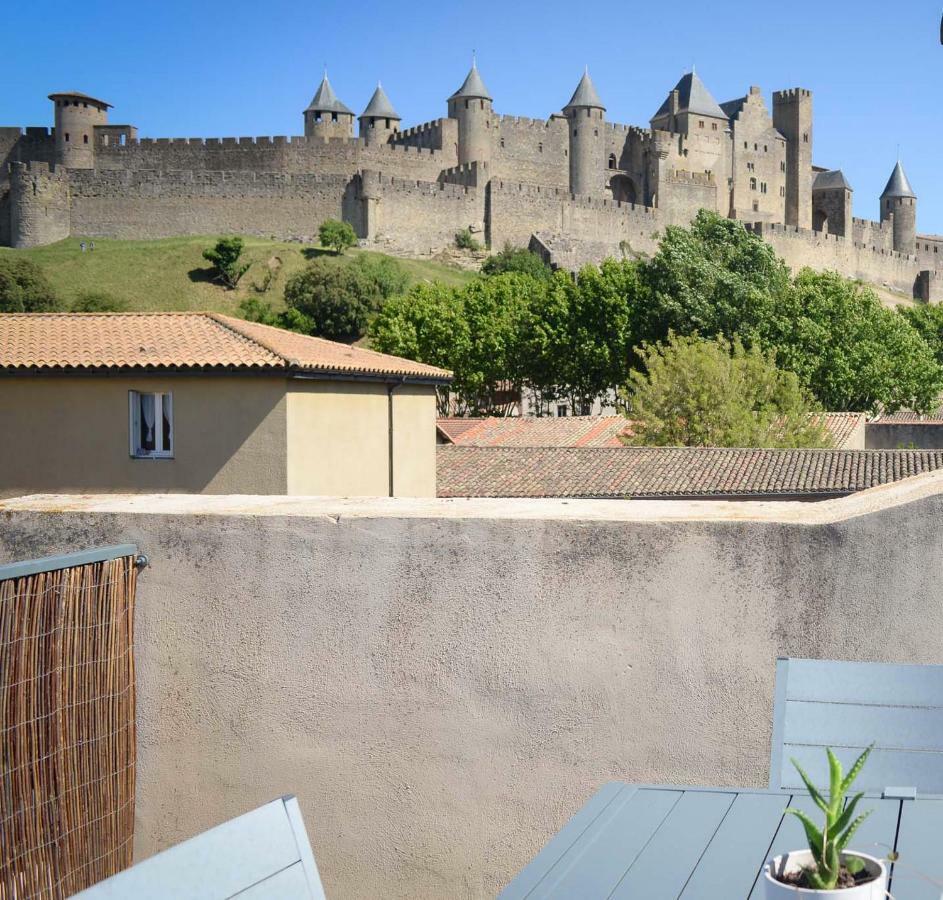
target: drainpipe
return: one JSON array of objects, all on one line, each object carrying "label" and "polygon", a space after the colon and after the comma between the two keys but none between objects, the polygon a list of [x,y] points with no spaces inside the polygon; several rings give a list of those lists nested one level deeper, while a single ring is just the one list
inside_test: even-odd
[{"label": "drainpipe", "polygon": [[405,382],[405,377],[399,383],[388,383],[387,387],[388,401],[388,461],[389,483],[389,496],[394,497],[394,433],[393,410],[393,393],[396,388]]}]

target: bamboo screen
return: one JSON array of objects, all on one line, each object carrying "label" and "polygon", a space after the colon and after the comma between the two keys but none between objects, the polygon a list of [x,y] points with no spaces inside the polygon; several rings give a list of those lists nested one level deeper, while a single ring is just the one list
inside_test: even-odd
[{"label": "bamboo screen", "polygon": [[131,865],[136,758],[133,644],[133,618],[137,571],[134,556],[123,557],[0,581],[0,738],[2,755],[0,801],[0,900],[66,897]]}]

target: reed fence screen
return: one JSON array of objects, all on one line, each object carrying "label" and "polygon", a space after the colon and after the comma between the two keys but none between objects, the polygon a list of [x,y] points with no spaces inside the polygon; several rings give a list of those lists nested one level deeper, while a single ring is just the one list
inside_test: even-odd
[{"label": "reed fence screen", "polygon": [[25,900],[67,897],[131,865],[134,814],[136,757],[133,622],[137,572],[137,549],[126,545],[0,567],[0,750],[2,754],[0,802],[0,900]]}]

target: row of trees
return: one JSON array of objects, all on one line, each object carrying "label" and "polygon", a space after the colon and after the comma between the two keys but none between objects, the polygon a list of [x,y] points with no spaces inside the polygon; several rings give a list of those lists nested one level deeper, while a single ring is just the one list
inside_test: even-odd
[{"label": "row of trees", "polygon": [[122,301],[103,291],[89,291],[79,294],[68,306],[57,294],[40,267],[31,261],[11,253],[0,255],[0,312],[52,312],[67,309],[78,312],[105,312],[120,311],[126,307]]},{"label": "row of trees", "polygon": [[872,290],[834,274],[805,270],[792,277],[770,246],[735,222],[702,210],[689,228],[668,228],[654,257],[643,261],[612,260],[582,269],[575,280],[563,272],[528,271],[512,264],[459,290],[438,284],[416,286],[407,294],[390,298],[372,321],[370,332],[374,348],[449,368],[455,373],[454,392],[461,407],[473,415],[497,412],[505,388],[531,390],[538,401],[566,398],[577,406],[627,383],[633,371],[645,371],[652,358],[644,349],[666,342],[670,335],[724,339],[729,356],[736,342],[745,352],[755,350],[790,374],[815,403],[832,411],[911,408],[925,412],[936,405],[943,383],[943,313],[923,307],[903,315],[882,306]]}]

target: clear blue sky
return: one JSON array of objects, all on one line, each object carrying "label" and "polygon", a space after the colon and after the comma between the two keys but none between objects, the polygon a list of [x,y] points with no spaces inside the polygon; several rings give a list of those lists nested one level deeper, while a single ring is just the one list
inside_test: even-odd
[{"label": "clear blue sky", "polygon": [[939,42],[940,5],[923,0],[751,0],[648,2],[513,0],[436,4],[416,2],[345,2],[169,0],[159,3],[80,2],[5,5],[4,32],[19,38],[4,45],[4,89],[0,99],[0,125],[51,125],[51,104],[44,98],[52,90],[82,90],[115,104],[111,121],[138,125],[141,136],[244,136],[300,133],[302,112],[316,89],[324,63],[339,97],[359,114],[380,78],[407,126],[445,115],[445,100],[465,76],[473,48],[498,112],[544,118],[563,106],[587,63],[612,121],[645,125],[674,83],[693,63],[719,102],[744,95],[751,84],[760,84],[769,105],[772,90],[801,85],[815,94],[815,163],[843,169],[855,190],[855,216],[878,217],[878,198],[896,159],[897,147],[919,200],[918,229],[943,234],[943,180],[938,176],[943,141],[943,47]]}]

